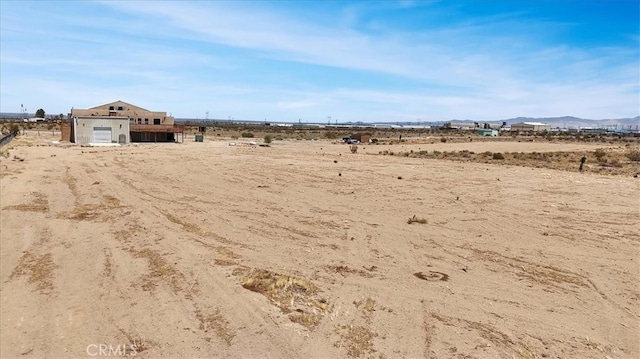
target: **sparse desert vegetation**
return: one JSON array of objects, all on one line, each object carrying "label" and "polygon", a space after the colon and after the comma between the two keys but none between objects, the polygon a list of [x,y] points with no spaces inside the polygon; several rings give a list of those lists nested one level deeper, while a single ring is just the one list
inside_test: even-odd
[{"label": "sparse desert vegetation", "polygon": [[[536,138],[536,142],[507,137],[490,140],[428,133],[416,137],[391,131],[377,131],[378,144],[359,145],[356,154],[345,144],[337,144],[343,133],[236,129],[208,133],[204,142],[89,148],[50,142],[57,138],[29,131],[13,140],[0,160],[0,264],[2,357],[85,357],[88,343],[136,343],[139,357],[342,357],[565,358],[631,358],[640,355],[637,333],[640,329],[637,280],[639,263],[637,197],[638,146],[631,144]],[[240,139],[236,146],[227,146],[232,137],[247,132],[259,138],[283,136],[265,148]],[[578,169],[582,156],[586,158],[582,174]]]},{"label": "sparse desert vegetation", "polygon": [[416,151],[412,150],[397,152],[387,150],[379,151],[379,155],[384,155],[449,160],[463,162],[476,162],[540,168],[545,168],[570,171],[579,171],[581,158],[585,157],[586,171],[606,175],[632,175],[640,172],[638,164],[640,160],[640,150],[627,147],[606,148],[608,149],[599,148],[592,151],[520,152],[495,152],[487,151],[479,153],[467,150],[455,151],[422,150]]}]

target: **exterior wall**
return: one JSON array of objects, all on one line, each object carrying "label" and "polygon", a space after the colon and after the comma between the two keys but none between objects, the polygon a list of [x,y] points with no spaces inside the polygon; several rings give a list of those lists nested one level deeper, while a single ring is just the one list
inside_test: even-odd
[{"label": "exterior wall", "polygon": [[511,130],[514,131],[519,131],[524,132],[533,131],[537,132],[550,131],[551,127],[551,126],[547,124],[529,123],[517,123],[512,125],[511,126]]},{"label": "exterior wall", "polygon": [[534,127],[534,131],[541,132],[545,131],[549,131],[551,130],[551,126],[549,125],[535,125]]},{"label": "exterior wall", "polygon": [[174,133],[160,132],[131,132],[131,142],[175,142],[175,137]]},{"label": "exterior wall", "polygon": [[73,125],[75,134],[75,142],[81,144],[86,144],[94,142],[93,135],[94,127],[98,127],[111,128],[111,139],[112,143],[118,143],[118,139],[121,134],[126,136],[126,143],[130,143],[130,134],[129,119],[121,117],[75,117]]},{"label": "exterior wall", "polygon": [[101,116],[122,117],[129,117],[137,124],[154,124],[154,119],[157,124],[168,125],[172,125],[176,122],[173,116],[167,116],[167,112],[151,111],[127,103],[123,101],[114,102],[86,109],[72,109],[71,113],[73,117]]},{"label": "exterior wall", "polygon": [[522,123],[517,123],[519,124],[515,124],[511,125],[511,130],[514,131],[521,131],[523,132],[532,131],[534,130],[534,126]]},{"label": "exterior wall", "polygon": [[73,140],[72,122],[62,122],[60,123],[61,127],[61,141],[64,142],[72,142]]}]

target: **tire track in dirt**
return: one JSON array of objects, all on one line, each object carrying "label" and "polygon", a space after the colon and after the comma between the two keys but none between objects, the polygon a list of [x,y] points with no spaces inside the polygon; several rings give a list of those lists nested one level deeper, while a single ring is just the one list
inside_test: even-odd
[{"label": "tire track in dirt", "polygon": [[[210,256],[212,250],[224,257],[238,259],[239,257],[229,249],[214,243],[233,244],[223,237],[214,234],[167,211],[151,207],[162,216],[145,217],[145,227],[158,228],[171,228],[168,223],[180,225],[175,229],[169,229],[170,232],[183,232],[178,237],[187,238],[199,246],[203,246],[210,251],[204,252],[185,243],[181,243],[180,248],[173,246],[169,251],[164,242],[153,244],[147,243],[145,247],[133,250],[133,256],[148,259],[150,272],[146,278],[153,283],[157,282],[152,278],[158,278],[176,294],[181,294],[180,306],[185,308],[190,307],[197,324],[189,326],[199,328],[203,334],[202,338],[208,342],[212,340],[206,333],[212,332],[228,346],[236,343],[238,328],[255,327],[256,322],[261,322],[261,327],[272,327],[266,334],[269,338],[263,345],[270,342],[269,352],[276,353],[289,346],[286,356],[292,356],[295,352],[291,346],[285,342],[277,332],[280,328],[272,326],[271,321],[259,320],[256,314],[264,311],[253,306],[240,305],[236,294],[223,294],[235,291],[216,278],[216,271],[212,272],[208,263],[204,262],[208,268],[199,268],[203,265],[198,265],[193,268],[195,278],[188,286],[186,276],[179,268],[180,262],[193,263],[202,263],[201,256]],[[126,234],[122,232],[117,236],[128,243],[132,242],[126,238],[140,230],[139,226],[131,226]],[[156,283],[142,288],[155,292],[165,290]],[[200,297],[209,293],[215,293],[214,300],[204,300]],[[181,254],[180,260],[171,259],[178,250]],[[165,247],[162,257],[158,256],[160,247]],[[213,243],[205,242],[207,238],[215,239]],[[165,218],[164,226],[158,219]],[[238,334],[246,340],[245,334]],[[248,317],[246,313],[256,313]],[[139,197],[132,193],[133,199]],[[235,315],[227,315],[231,311]],[[134,218],[140,216],[134,213]],[[178,265],[173,265],[174,260]]]},{"label": "tire track in dirt", "polygon": [[589,284],[592,289],[597,293],[604,302],[615,307],[616,308],[636,320],[640,318],[637,314],[634,313],[629,309],[620,304],[608,296],[596,286],[596,285],[590,278],[586,278],[586,280]]},{"label": "tire track in dirt", "polygon": [[424,340],[424,350],[423,354],[425,359],[430,359],[434,357],[431,348],[433,337],[433,327],[430,323],[430,318],[431,316],[426,306],[426,302],[423,300],[421,300],[422,311],[423,321],[423,328],[425,337]]}]

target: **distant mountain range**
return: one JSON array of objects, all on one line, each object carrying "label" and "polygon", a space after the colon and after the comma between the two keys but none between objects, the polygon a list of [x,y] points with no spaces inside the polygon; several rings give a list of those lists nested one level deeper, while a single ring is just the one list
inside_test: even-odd
[{"label": "distant mountain range", "polygon": [[552,128],[613,128],[636,129],[640,128],[640,115],[632,118],[605,119],[597,120],[580,118],[572,116],[565,116],[563,117],[550,117],[546,118],[520,117],[501,120],[489,121],[479,121],[468,119],[464,120],[436,121],[408,122],[374,122],[368,123],[364,122],[344,122],[339,124],[344,124],[365,125],[370,124],[379,125],[384,124],[405,126],[409,125],[430,125],[434,126],[441,125],[445,123],[472,125],[477,122],[481,127],[483,123],[498,124],[506,122],[508,127],[514,123],[527,122],[539,122],[551,125]]},{"label": "distant mountain range", "polygon": [[[404,125],[441,125],[447,122],[458,124],[463,123],[467,124],[477,122],[480,124],[485,123],[500,124],[505,121],[509,125],[521,122],[540,122],[550,124],[552,128],[583,128],[587,127],[594,128],[613,127],[627,129],[636,129],[640,128],[640,115],[633,118],[603,119],[600,120],[586,119],[570,116],[562,117],[550,117],[544,118],[522,117],[512,118],[504,120],[492,121],[475,121],[470,119],[464,120],[438,121],[406,122],[384,122],[380,121],[372,122],[339,122],[340,125],[368,125],[381,124]],[[225,119],[213,119],[208,122],[218,122],[223,123],[227,122],[257,124],[263,123],[263,121],[247,121],[237,120],[229,121]],[[0,119],[21,119],[25,115],[18,113],[0,113]],[[175,118],[177,122],[184,122],[188,121],[201,122],[206,120],[198,119]],[[283,123],[286,121],[271,121],[275,123]],[[33,117],[30,113],[28,117]]]},{"label": "distant mountain range", "polygon": [[606,119],[598,120],[586,119],[570,116],[566,116],[562,117],[541,118],[519,117],[505,120],[509,126],[510,124],[522,122],[540,122],[549,124],[553,127],[567,128],[588,127],[598,128],[603,127],[613,127],[624,128],[640,126],[640,115],[633,118]]}]

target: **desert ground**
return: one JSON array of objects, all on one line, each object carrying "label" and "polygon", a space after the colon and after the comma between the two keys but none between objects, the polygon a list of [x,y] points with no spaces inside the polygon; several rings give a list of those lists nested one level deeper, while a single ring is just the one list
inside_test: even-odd
[{"label": "desert ground", "polygon": [[0,158],[0,357],[5,358],[79,358],[126,355],[144,358],[588,358],[640,358],[640,179],[523,166],[379,155],[380,150],[453,150],[518,152],[591,151],[599,145],[504,142],[443,143],[375,146],[361,145],[357,153],[330,141],[276,141],[269,147],[252,146],[239,139],[234,147],[224,138],[179,144],[144,144],[94,148],[52,144],[53,137],[24,135],[4,147],[8,156]]}]

